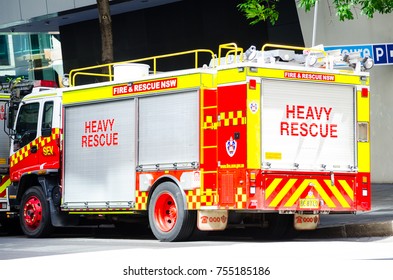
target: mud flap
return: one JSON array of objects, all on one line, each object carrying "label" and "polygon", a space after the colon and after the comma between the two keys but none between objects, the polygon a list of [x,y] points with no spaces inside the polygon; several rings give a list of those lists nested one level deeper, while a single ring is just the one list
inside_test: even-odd
[{"label": "mud flap", "polygon": [[54,201],[60,201],[60,198],[56,197],[58,193],[60,196],[59,188],[56,183],[57,178],[53,177],[39,177],[38,180],[44,191],[49,205],[51,221],[52,226],[57,227],[76,226],[79,222],[79,217],[76,215],[70,215],[60,210],[59,203]]},{"label": "mud flap", "polygon": [[198,210],[197,221],[197,226],[199,230],[204,231],[216,231],[225,230],[227,225],[228,219],[228,211],[226,210]]},{"label": "mud flap", "polygon": [[300,231],[307,230],[315,230],[317,227],[320,221],[319,214],[295,214],[294,217],[294,227],[295,229]]}]

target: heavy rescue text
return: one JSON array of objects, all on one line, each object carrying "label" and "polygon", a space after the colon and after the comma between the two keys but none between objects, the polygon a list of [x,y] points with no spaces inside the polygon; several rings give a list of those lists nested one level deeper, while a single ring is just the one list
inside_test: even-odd
[{"label": "heavy rescue text", "polygon": [[331,115],[333,107],[296,105],[292,105],[287,104],[285,111],[285,116],[288,121],[282,121],[280,124],[280,134],[284,136],[299,136],[306,137],[306,136],[327,138],[338,138],[338,125],[330,122],[332,121]]},{"label": "heavy rescue text", "polygon": [[115,119],[103,119],[101,120],[93,120],[85,121],[84,126],[84,134],[82,135],[81,144],[82,148],[89,148],[111,146],[117,146],[119,143],[119,133],[114,130]]}]

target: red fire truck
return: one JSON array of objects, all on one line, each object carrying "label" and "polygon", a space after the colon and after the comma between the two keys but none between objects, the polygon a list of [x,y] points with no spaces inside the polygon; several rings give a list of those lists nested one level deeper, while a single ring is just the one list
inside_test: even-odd
[{"label": "red fire truck", "polygon": [[54,88],[55,83],[51,81],[34,81],[26,80],[22,77],[6,77],[8,81],[0,82],[0,119],[3,123],[2,127],[0,130],[0,223],[4,230],[11,233],[20,231],[19,223],[14,219],[15,215],[15,207],[12,212],[9,201],[8,187],[11,183],[9,175],[9,164],[10,142],[9,133],[6,129],[7,126],[12,126],[15,113],[17,113],[18,105],[23,97],[31,93]]},{"label": "red fire truck", "polygon": [[[259,226],[261,232],[280,237],[289,229],[316,229],[320,214],[351,213],[371,210],[370,174],[369,107],[369,59],[352,56],[343,57],[335,52],[326,52],[321,48],[310,49],[266,44],[261,50],[251,47],[245,51],[234,43],[220,45],[217,56],[210,50],[201,49],[73,70],[69,73],[70,87],[29,94],[21,102],[11,131],[10,172],[11,184],[8,191],[12,210],[19,215],[22,231],[31,238],[49,235],[53,227],[75,225],[87,218],[106,219],[116,224],[145,216],[154,235],[161,241],[187,240],[196,228],[202,231],[223,230],[232,226]],[[191,56],[193,68],[158,72],[159,62]],[[91,78],[101,81],[89,84],[78,84]],[[204,65],[200,64],[205,54],[209,57]]]}]

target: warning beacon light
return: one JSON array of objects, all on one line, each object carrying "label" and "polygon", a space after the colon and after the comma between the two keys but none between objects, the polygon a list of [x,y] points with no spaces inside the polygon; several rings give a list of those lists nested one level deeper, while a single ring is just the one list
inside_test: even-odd
[{"label": "warning beacon light", "polygon": [[374,60],[370,57],[366,57],[362,60],[362,64],[364,68],[364,69],[368,70],[372,68],[374,65]]}]

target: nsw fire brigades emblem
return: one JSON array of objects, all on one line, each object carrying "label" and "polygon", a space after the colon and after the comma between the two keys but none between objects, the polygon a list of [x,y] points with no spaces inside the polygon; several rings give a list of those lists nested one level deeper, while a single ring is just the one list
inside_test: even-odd
[{"label": "nsw fire brigades emblem", "polygon": [[237,147],[237,143],[236,140],[234,140],[231,136],[230,138],[226,143],[226,148],[227,154],[231,157],[233,157],[236,152]]}]

